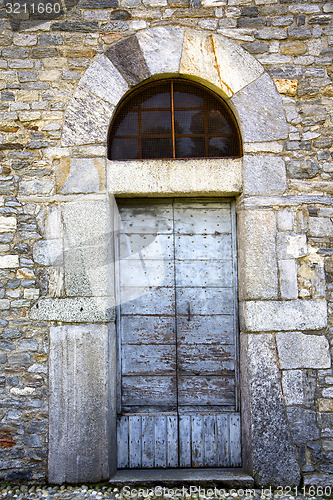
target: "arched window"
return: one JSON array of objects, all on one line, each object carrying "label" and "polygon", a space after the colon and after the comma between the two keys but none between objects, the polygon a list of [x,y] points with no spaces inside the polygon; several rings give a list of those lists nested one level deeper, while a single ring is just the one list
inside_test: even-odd
[{"label": "arched window", "polygon": [[241,156],[241,144],[240,135],[236,121],[231,111],[225,102],[215,94],[201,85],[181,79],[171,79],[146,84],[130,94],[121,104],[114,118],[110,128],[108,158],[112,160],[189,158],[233,158]]}]

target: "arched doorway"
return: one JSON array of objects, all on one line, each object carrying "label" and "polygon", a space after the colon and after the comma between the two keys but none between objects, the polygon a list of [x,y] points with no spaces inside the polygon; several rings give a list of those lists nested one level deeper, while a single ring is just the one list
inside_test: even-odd
[{"label": "arched doorway", "polygon": [[[284,163],[280,157],[281,145],[279,141],[287,137],[288,130],[280,98],[271,79],[257,60],[235,43],[220,35],[176,27],[159,27],[148,29],[115,43],[88,68],[67,108],[62,137],[64,164],[57,193],[69,195],[62,205],[66,241],[72,244],[70,258],[65,254],[65,281],[71,285],[67,297],[42,299],[32,313],[33,317],[50,321],[65,321],[68,326],[52,326],[51,331],[50,372],[51,376],[49,478],[53,482],[97,481],[114,473],[116,469],[116,338],[113,312],[114,290],[110,265],[106,266],[109,237],[115,228],[111,214],[117,206],[113,198],[239,197],[238,209],[239,273],[242,373],[241,384],[243,425],[242,430],[243,464],[249,472],[254,474],[260,484],[298,484],[299,468],[284,409],[273,330],[299,327],[281,322],[269,323],[270,311],[295,311],[299,305],[297,300],[287,303],[279,299],[276,246],[276,216],[269,199],[263,204],[255,198],[264,195],[278,196],[286,191],[286,176]],[[237,118],[241,130],[244,148],[244,158],[208,158],[161,160],[106,160],[105,151],[109,126],[119,102],[131,88],[150,79],[183,76],[209,88],[225,99]],[[86,251],[79,240],[70,241],[70,229],[80,224],[80,231],[89,233],[96,217],[104,227],[103,242],[96,252]],[[78,354],[88,368],[100,358],[93,373],[97,394],[91,395],[91,382],[86,371],[75,372],[73,390],[68,390]],[[257,249],[266,248],[260,263],[261,273],[257,272]],[[258,387],[263,388],[263,397],[258,401]],[[308,303],[308,307],[315,313],[317,305]],[[78,261],[83,263],[78,271],[75,266]],[[72,322],[85,324],[81,329]],[[79,200],[70,197],[80,193]],[[60,363],[58,352],[64,353]],[[75,340],[75,352],[70,348]]]},{"label": "arched doorway", "polygon": [[[239,389],[235,208],[231,199],[192,198],[172,198],[117,200],[120,221],[116,239],[117,295],[118,373],[117,436],[118,468],[223,467],[239,467],[241,463],[241,446]],[[184,79],[174,78],[155,81],[133,90],[118,107],[110,128],[108,154],[110,160],[156,159],[233,158],[241,156],[240,136],[236,122],[226,103],[204,87]]]}]

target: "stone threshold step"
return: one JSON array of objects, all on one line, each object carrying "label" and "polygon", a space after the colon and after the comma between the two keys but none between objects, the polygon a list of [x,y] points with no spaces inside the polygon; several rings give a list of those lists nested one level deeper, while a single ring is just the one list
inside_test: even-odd
[{"label": "stone threshold step", "polygon": [[156,485],[161,486],[172,486],[176,485],[187,486],[201,484],[199,485],[216,486],[227,488],[254,488],[254,479],[241,469],[204,468],[190,469],[183,469],[136,469],[118,470],[114,476],[109,480],[110,484],[117,487],[130,486]]}]

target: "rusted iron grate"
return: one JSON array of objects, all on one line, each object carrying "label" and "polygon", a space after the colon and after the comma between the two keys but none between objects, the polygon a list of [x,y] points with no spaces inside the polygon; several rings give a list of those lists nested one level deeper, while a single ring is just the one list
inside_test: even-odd
[{"label": "rusted iron grate", "polygon": [[147,84],[128,96],[121,105],[114,119],[110,130],[108,158],[112,160],[194,158],[233,158],[241,156],[241,144],[240,135],[235,118],[226,103],[215,94],[202,86],[182,79],[171,79]]}]

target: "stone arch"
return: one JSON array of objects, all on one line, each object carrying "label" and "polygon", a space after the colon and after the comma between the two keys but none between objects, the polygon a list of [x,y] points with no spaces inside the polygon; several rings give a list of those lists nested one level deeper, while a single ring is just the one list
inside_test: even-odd
[{"label": "stone arch", "polygon": [[117,42],[95,60],[83,75],[66,111],[62,137],[62,146],[97,145],[105,145],[109,125],[116,107],[123,96],[134,86],[148,79],[163,75],[181,74],[201,81],[228,100],[238,119],[244,143],[277,141],[287,137],[288,130],[281,99],[272,80],[258,61],[236,43],[221,35],[178,27],[157,27],[147,29]]}]

